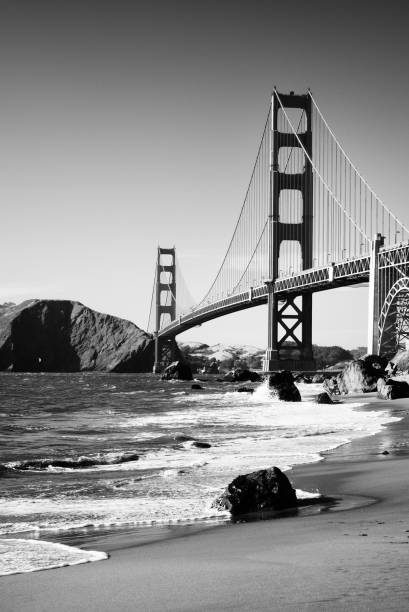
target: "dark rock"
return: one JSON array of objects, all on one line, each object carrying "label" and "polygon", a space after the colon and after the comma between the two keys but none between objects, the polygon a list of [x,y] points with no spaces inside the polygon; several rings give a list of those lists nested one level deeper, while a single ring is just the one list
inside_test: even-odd
[{"label": "dark rock", "polygon": [[389,455],[390,454],[389,451],[385,450],[380,454],[385,455]]},{"label": "dark rock", "polygon": [[129,321],[95,311],[78,302],[63,300],[30,300],[18,305],[4,305],[0,310],[0,370],[35,372],[65,372],[88,371],[123,372],[151,372],[154,360],[154,344],[151,336]]},{"label": "dark rock", "polygon": [[386,375],[389,377],[396,375],[397,371],[397,365],[391,361],[389,361],[385,369]]},{"label": "dark rock", "polygon": [[317,395],[315,399],[315,402],[319,404],[332,404],[334,403],[332,399],[328,393],[326,392],[322,392]]},{"label": "dark rock", "polygon": [[[393,357],[391,362],[396,369],[397,372],[403,372],[407,373],[409,370],[409,350],[401,350]],[[395,373],[395,371],[393,374],[388,372],[389,377]]]},{"label": "dark rock", "polygon": [[293,376],[291,372],[283,370],[270,374],[268,380],[268,386],[277,396],[280,401],[291,401],[296,402],[301,401],[300,393],[295,385]]},{"label": "dark rock", "polygon": [[214,374],[218,374],[219,372],[219,367],[217,362],[215,361],[213,361],[207,365],[204,369],[205,373]]},{"label": "dark rock", "polygon": [[404,381],[399,381],[392,379],[388,379],[385,381],[384,379],[380,378],[377,383],[377,394],[379,398],[384,399],[390,400],[404,398],[409,398],[409,384]]},{"label": "dark rock", "polygon": [[301,374],[297,374],[294,379],[296,383],[310,384],[312,381],[311,377]]},{"label": "dark rock", "polygon": [[352,392],[365,393],[377,390],[377,382],[379,378],[385,378],[386,374],[385,369],[387,365],[387,360],[381,356],[373,355],[368,355],[364,357],[350,362],[338,376],[337,381],[340,393],[346,394]]},{"label": "dark rock", "polygon": [[193,384],[192,383],[191,389],[194,390],[203,390],[203,387],[199,384],[195,384],[197,383]]},{"label": "dark rock", "polygon": [[238,392],[243,393],[254,393],[254,389],[252,388],[247,387],[243,386],[244,387],[239,387],[235,390]]},{"label": "dark rock", "polygon": [[312,383],[323,383],[325,379],[324,375],[320,374],[315,374],[312,379]]},{"label": "dark rock", "polygon": [[286,475],[282,473],[279,468],[274,467],[267,469],[258,471],[245,475],[241,475],[234,479],[228,486],[222,495],[213,503],[213,507],[229,510],[232,515],[246,514],[263,510],[279,510],[296,506],[297,502],[295,491],[292,487]]},{"label": "dark rock", "polygon": [[261,376],[256,372],[245,369],[237,368],[231,371],[225,375],[223,380],[227,382],[243,382],[247,381],[254,382],[261,382]]},{"label": "dark rock", "polygon": [[197,448],[202,448],[204,449],[211,448],[211,444],[205,442],[197,441],[196,440],[192,442],[192,446],[196,447]]},{"label": "dark rock", "polygon": [[173,362],[165,368],[161,377],[162,380],[192,380],[193,378],[191,369],[188,363],[182,360],[178,360]]},{"label": "dark rock", "polygon": [[191,442],[191,446],[193,446],[199,448],[211,448],[211,444],[197,440],[194,438],[190,436],[183,434],[179,433],[181,434],[175,434],[174,436],[174,440],[180,443],[187,442]]},{"label": "dark rock", "polygon": [[193,437],[183,434],[175,434],[173,437],[175,441],[179,442],[183,442],[192,441],[195,439]]},{"label": "dark rock", "polygon": [[340,391],[338,385],[337,378],[335,377],[331,377],[329,378],[324,380],[323,385],[323,387],[329,394],[334,395],[339,395]]}]

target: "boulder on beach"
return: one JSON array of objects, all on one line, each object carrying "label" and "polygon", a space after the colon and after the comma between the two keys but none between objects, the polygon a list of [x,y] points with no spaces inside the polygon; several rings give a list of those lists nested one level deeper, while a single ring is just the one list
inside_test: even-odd
[{"label": "boulder on beach", "polygon": [[379,378],[377,384],[377,394],[380,399],[395,400],[393,399],[409,398],[409,384],[405,381],[400,381],[392,379],[387,379],[386,382],[383,378]]},{"label": "boulder on beach", "polygon": [[324,380],[323,385],[324,390],[325,390],[331,395],[339,395],[340,391],[338,385],[337,379],[336,377],[332,377]]},{"label": "boulder on beach", "polygon": [[191,385],[191,389],[194,390],[203,390],[203,387],[199,384],[195,383]]},{"label": "boulder on beach", "polygon": [[318,404],[333,404],[334,402],[330,396],[327,392],[320,392],[315,398],[315,402]]},{"label": "boulder on beach", "polygon": [[173,362],[165,368],[161,377],[162,380],[184,380],[189,381],[193,379],[192,372],[189,364],[182,360],[178,360]]},{"label": "boulder on beach", "polygon": [[325,379],[324,375],[320,374],[315,374],[312,379],[312,383],[316,384],[319,383],[323,383]]},{"label": "boulder on beach", "polygon": [[213,361],[204,367],[204,373],[211,374],[218,374],[219,372],[219,366],[217,362],[218,361]]},{"label": "boulder on beach", "polygon": [[3,305],[0,309],[0,370],[20,372],[68,372],[89,371],[112,372],[145,372],[152,371],[154,359],[154,343],[151,336],[129,321],[95,311],[78,302],[65,300],[28,300],[18,305],[12,304]]},{"label": "boulder on beach", "polygon": [[301,396],[299,391],[294,382],[294,377],[290,371],[283,370],[281,371],[275,372],[269,375],[268,380],[268,386],[276,395],[279,400],[297,402],[301,401]]},{"label": "boulder on beach", "polygon": [[313,381],[312,380],[311,377],[303,374],[299,374],[295,376],[294,380],[296,383],[309,384]]},{"label": "boulder on beach", "polygon": [[287,477],[278,467],[273,467],[244,475],[240,475],[231,482],[220,497],[213,502],[213,507],[220,509],[226,509],[230,511],[232,515],[240,515],[267,510],[280,510],[297,506],[297,499],[296,494]]},{"label": "boulder on beach", "polygon": [[226,382],[243,382],[247,381],[252,382],[261,382],[261,376],[257,372],[246,369],[236,368],[226,374],[223,379]]},{"label": "boulder on beach", "polygon": [[391,376],[398,372],[405,372],[405,373],[409,372],[409,350],[399,350],[390,362],[390,366],[387,371],[389,376]]},{"label": "boulder on beach", "polygon": [[387,365],[387,360],[381,356],[375,355],[368,355],[350,362],[338,376],[337,381],[340,393],[344,394],[356,392],[361,393],[371,392],[377,390],[377,382],[379,378],[385,378],[386,374],[385,370]]},{"label": "boulder on beach", "polygon": [[249,387],[244,386],[236,388],[236,391],[242,393],[254,393],[254,389]]},{"label": "boulder on beach", "polygon": [[192,446],[199,448],[206,449],[211,448],[211,444],[209,443],[195,440],[195,441],[192,442]]}]

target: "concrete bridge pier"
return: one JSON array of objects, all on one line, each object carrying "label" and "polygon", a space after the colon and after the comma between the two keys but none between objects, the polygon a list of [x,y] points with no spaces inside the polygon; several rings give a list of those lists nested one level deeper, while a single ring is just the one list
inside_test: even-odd
[{"label": "concrete bridge pier", "polygon": [[161,339],[156,332],[154,336],[155,344],[155,359],[153,369],[153,373],[158,374],[162,372],[164,368],[172,362],[180,358],[180,352],[178,349],[176,341],[174,337],[172,337]]},{"label": "concrete bridge pier", "polygon": [[368,309],[368,337],[367,350],[368,354],[378,354],[379,348],[379,331],[380,303],[379,297],[380,293],[379,278],[379,250],[384,244],[385,239],[382,235],[377,233],[371,243],[369,278]]}]

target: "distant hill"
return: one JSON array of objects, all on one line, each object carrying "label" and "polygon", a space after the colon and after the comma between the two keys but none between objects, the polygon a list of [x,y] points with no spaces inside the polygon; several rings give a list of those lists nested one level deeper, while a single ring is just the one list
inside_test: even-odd
[{"label": "distant hill", "polygon": [[198,342],[192,342],[188,343],[178,342],[178,345],[182,353],[193,367],[202,368],[207,365],[216,361],[222,369],[230,369],[234,367],[248,367],[253,369],[257,369],[261,368],[261,360],[264,354],[265,350],[249,345],[244,345],[216,344],[211,346]]},{"label": "distant hill", "polygon": [[[209,365],[213,362],[218,362],[220,369],[230,369],[233,367],[244,367],[254,369],[260,369],[262,366],[262,359],[265,353],[265,349],[249,345],[239,345],[221,344],[209,345],[199,342],[191,342],[185,343],[179,342],[179,347],[184,356],[191,364],[194,368],[202,368]],[[346,362],[354,359],[353,351],[349,351],[338,346],[324,346],[314,345],[313,350],[316,361],[317,367],[319,369],[334,365],[340,362]],[[359,352],[361,349],[355,349]]]},{"label": "distant hill", "polygon": [[95,311],[78,302],[63,300],[30,300],[18,305],[8,303],[0,306],[0,370],[35,372],[64,372],[87,371],[122,372],[143,372],[152,371],[154,356],[154,349],[152,337],[129,321]]}]

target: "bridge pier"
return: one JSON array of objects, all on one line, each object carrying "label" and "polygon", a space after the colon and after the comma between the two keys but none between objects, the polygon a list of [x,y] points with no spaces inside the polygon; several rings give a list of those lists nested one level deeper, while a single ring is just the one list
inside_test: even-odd
[{"label": "bridge pier", "polygon": [[368,343],[367,350],[368,354],[378,354],[379,348],[379,328],[380,306],[379,293],[380,289],[379,282],[379,251],[384,243],[384,237],[378,233],[374,237],[371,243],[369,278],[368,309]]},{"label": "bridge pier", "polygon": [[162,372],[164,368],[172,362],[180,358],[180,352],[179,352],[175,338],[167,338],[163,339],[156,335],[155,340],[155,360],[153,368],[153,373],[158,374]]},{"label": "bridge pier", "polygon": [[312,348],[312,327],[311,323],[312,307],[312,297],[311,293],[300,296],[291,296],[280,299],[275,293],[269,294],[268,309],[268,347],[263,362],[263,372],[270,372],[284,369],[291,370],[313,370],[315,366]]}]

